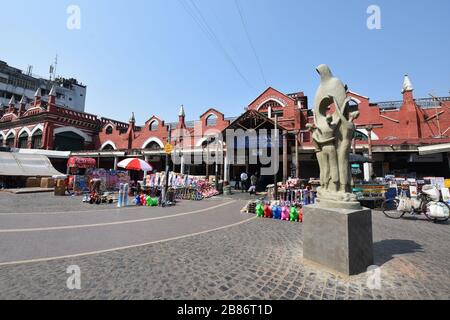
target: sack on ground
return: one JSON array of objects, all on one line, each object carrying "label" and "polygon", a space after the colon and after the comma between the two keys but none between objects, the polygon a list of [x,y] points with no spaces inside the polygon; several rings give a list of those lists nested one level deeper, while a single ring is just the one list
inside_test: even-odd
[{"label": "sack on ground", "polygon": [[430,217],[435,218],[445,218],[449,217],[450,213],[450,211],[448,207],[443,203],[437,202],[430,202],[430,204],[428,206],[427,213]]}]

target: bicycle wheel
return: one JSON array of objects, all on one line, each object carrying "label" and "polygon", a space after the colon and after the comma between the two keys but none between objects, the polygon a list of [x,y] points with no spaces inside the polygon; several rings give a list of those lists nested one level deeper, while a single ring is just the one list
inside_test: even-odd
[{"label": "bicycle wheel", "polygon": [[406,212],[398,210],[399,202],[399,200],[395,199],[389,199],[385,201],[384,201],[381,207],[384,214],[388,217],[394,219],[399,219],[403,217],[405,213]]},{"label": "bicycle wheel", "polygon": [[[446,222],[450,217],[448,213],[450,212],[450,207],[446,202],[440,201],[438,202],[428,202],[425,207],[424,214],[428,220],[432,221],[436,223],[442,222]],[[440,206],[443,210],[444,211],[442,216],[432,215],[431,214],[430,207],[431,205],[435,205]]]}]

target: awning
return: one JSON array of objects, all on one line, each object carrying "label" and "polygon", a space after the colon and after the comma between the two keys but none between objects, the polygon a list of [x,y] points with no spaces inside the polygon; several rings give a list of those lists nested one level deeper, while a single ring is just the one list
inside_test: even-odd
[{"label": "awning", "polygon": [[58,159],[68,159],[70,155],[71,151],[57,151],[51,150],[31,149],[11,149],[11,151],[16,153],[23,154],[39,155],[43,155],[49,158]]},{"label": "awning", "polygon": [[46,156],[40,155],[31,155],[15,153],[5,152],[0,152],[0,176],[10,176],[33,177],[51,177],[55,175],[62,175],[62,173],[58,172],[52,165],[50,161]]},{"label": "awning", "polygon": [[450,143],[447,143],[443,144],[439,144],[427,146],[419,147],[419,153],[420,155],[424,155],[440,153],[450,152]]},{"label": "awning", "polygon": [[97,163],[95,159],[91,158],[72,157],[70,158],[69,159],[67,165],[68,168],[72,168],[74,167],[82,169],[91,168],[95,168]]},{"label": "awning", "polygon": [[373,163],[373,161],[366,157],[362,155],[356,154],[351,153],[349,156],[349,162],[352,163]]}]

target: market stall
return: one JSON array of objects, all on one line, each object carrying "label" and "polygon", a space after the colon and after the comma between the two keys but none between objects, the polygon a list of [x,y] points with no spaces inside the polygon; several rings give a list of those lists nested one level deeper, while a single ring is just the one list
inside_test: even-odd
[{"label": "market stall", "polygon": [[76,194],[82,194],[91,191],[91,186],[94,179],[98,185],[97,187],[99,192],[117,192],[121,183],[130,183],[129,175],[127,171],[119,170],[108,170],[96,168],[97,161],[92,158],[71,157],[68,162],[68,189],[72,191]]}]

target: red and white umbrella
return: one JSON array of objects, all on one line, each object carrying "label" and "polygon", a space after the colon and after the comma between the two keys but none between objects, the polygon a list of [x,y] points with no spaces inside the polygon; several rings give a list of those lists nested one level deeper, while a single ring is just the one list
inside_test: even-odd
[{"label": "red and white umbrella", "polygon": [[123,168],[127,170],[144,171],[153,171],[153,169],[152,165],[145,161],[137,158],[130,158],[122,161],[117,164],[117,166]]}]

